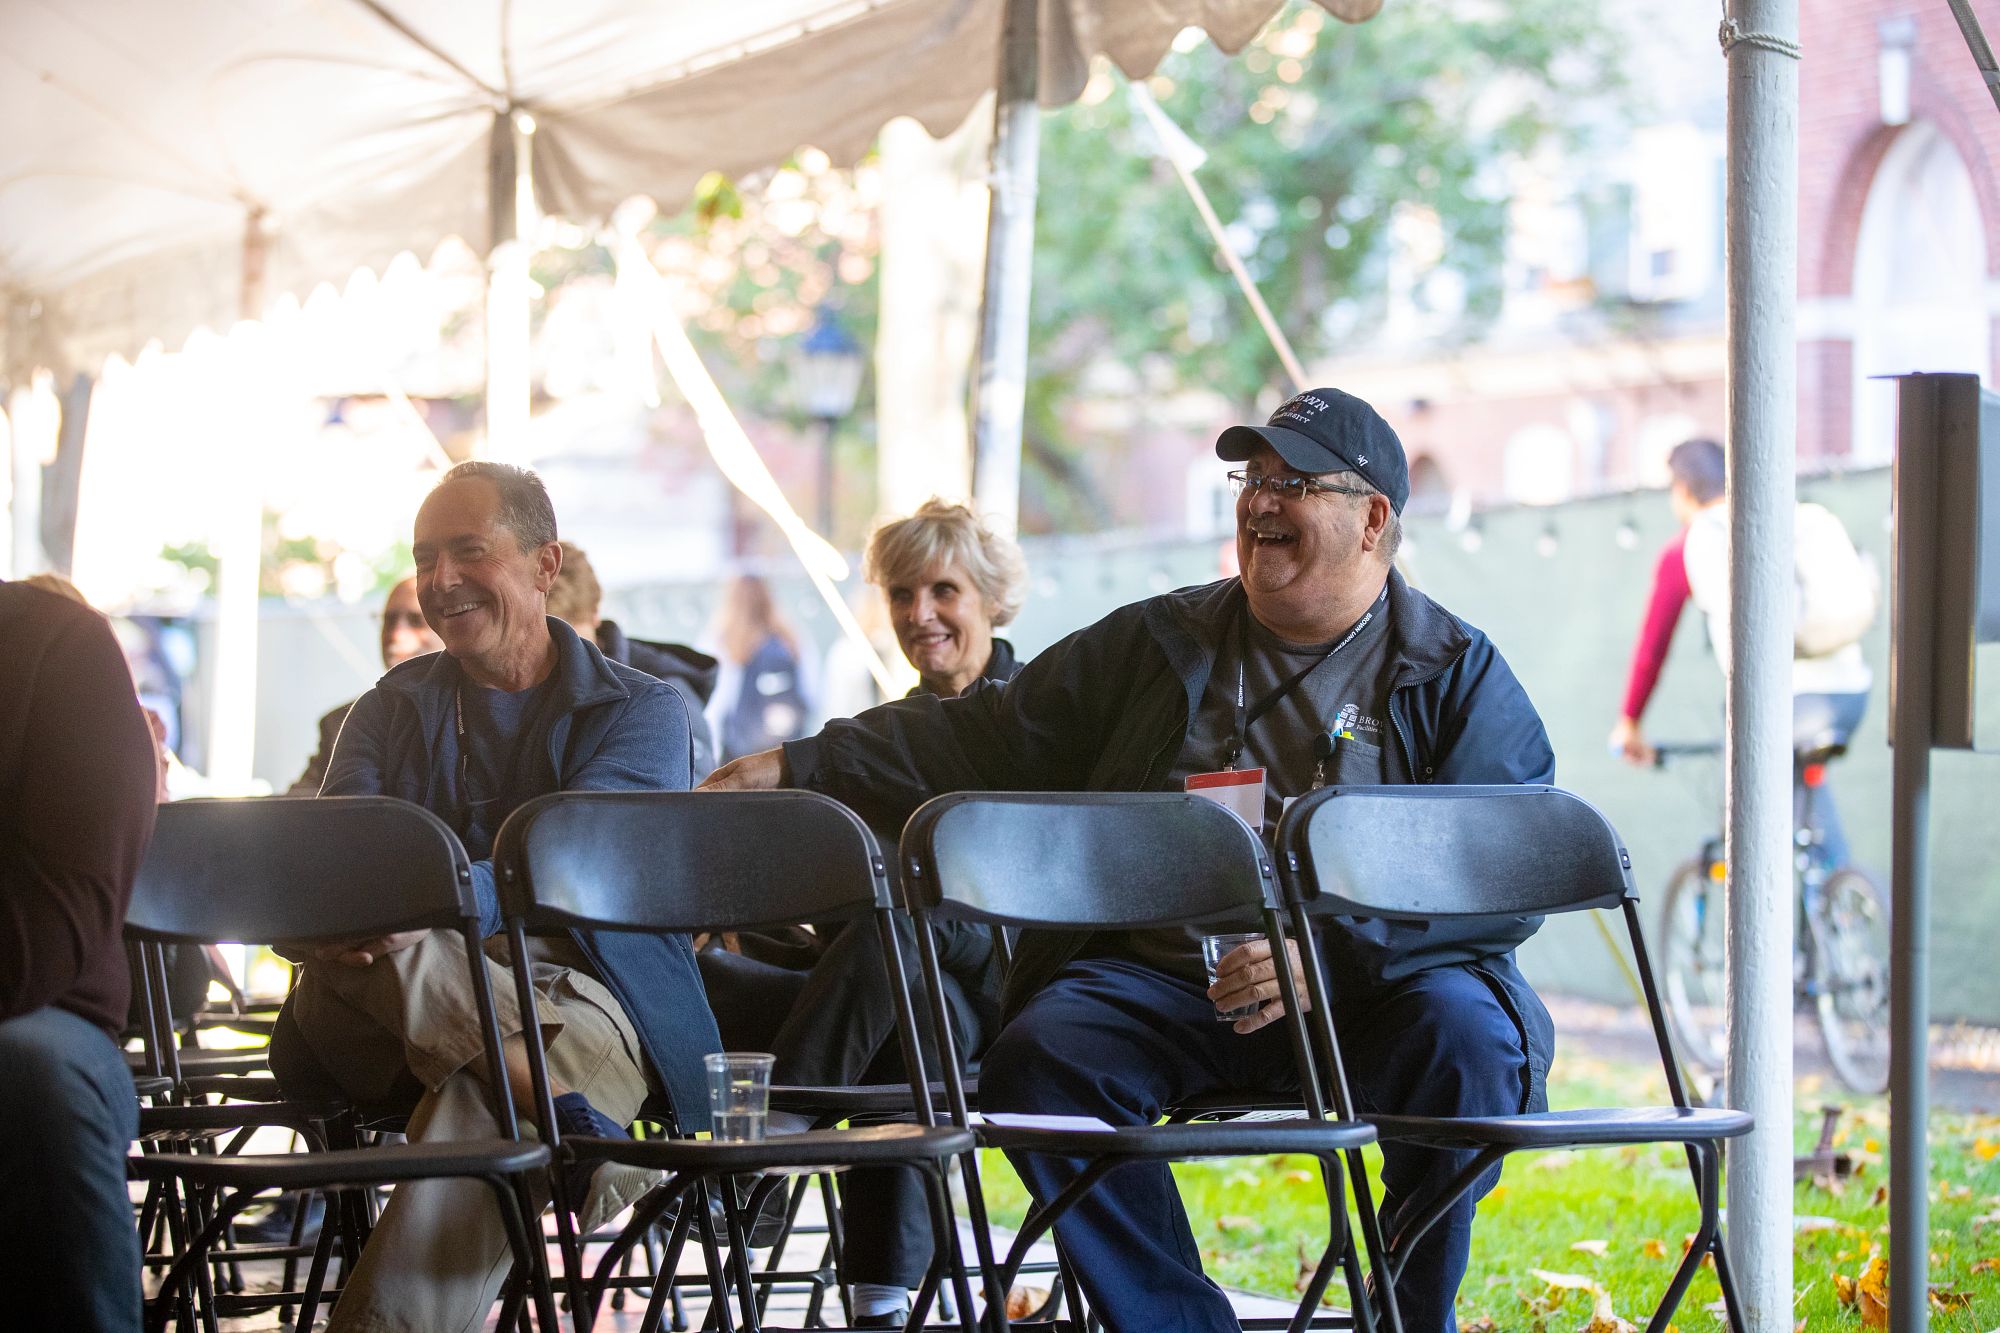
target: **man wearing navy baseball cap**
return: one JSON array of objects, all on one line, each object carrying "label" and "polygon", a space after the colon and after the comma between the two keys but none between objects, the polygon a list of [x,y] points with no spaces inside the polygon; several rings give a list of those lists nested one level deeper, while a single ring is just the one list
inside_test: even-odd
[{"label": "man wearing navy baseball cap", "polygon": [[[1537,713],[1491,640],[1410,586],[1393,567],[1409,477],[1396,433],[1363,400],[1327,387],[1291,397],[1263,424],[1228,427],[1215,445],[1235,491],[1240,576],[1123,607],[1038,655],[1005,687],[977,687],[957,699],[894,702],[718,772],[706,787],[798,786],[823,791],[894,827],[926,799],[952,790],[1190,791],[1221,802],[1261,829],[1274,829],[1286,799],[1328,784],[1552,782],[1554,754]],[[982,1110],[1093,1116],[1116,1125],[1152,1125],[1168,1108],[1211,1090],[1296,1086],[1273,956],[1261,938],[1222,955],[1210,980],[1200,930],[1171,928],[1120,932],[1022,931],[1003,990],[1004,1025],[981,1066]],[[1515,965],[1514,950],[1539,919],[1409,922],[1341,919],[1320,932],[1349,1085],[1367,1111],[1444,1116],[1502,1115],[1543,1108],[1554,1034],[1546,1011]],[[1228,1297],[1206,1276],[1168,1166],[1134,1161],[1105,1177],[1056,1226],[1093,1310],[1113,1333],[1237,1329]],[[1394,1294],[1409,1333],[1452,1333],[1476,1200],[1498,1179],[1497,1167],[1408,1250]],[[1384,1231],[1392,1237],[1472,1155],[1384,1144],[1382,1172]],[[1075,1176],[1075,1162],[1024,1152],[1010,1155],[1038,1201],[1052,1201]]]}]

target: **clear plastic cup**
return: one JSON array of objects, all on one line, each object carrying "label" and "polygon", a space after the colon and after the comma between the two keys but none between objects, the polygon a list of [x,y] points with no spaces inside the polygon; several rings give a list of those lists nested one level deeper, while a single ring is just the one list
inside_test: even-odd
[{"label": "clear plastic cup", "polygon": [[770,1082],[775,1058],[772,1054],[749,1052],[719,1052],[705,1056],[710,1100],[712,1138],[724,1141],[754,1142],[766,1139]]},{"label": "clear plastic cup", "polygon": [[[1203,955],[1208,983],[1212,987],[1217,983],[1219,963],[1237,948],[1252,942],[1265,940],[1266,936],[1260,932],[1208,935],[1202,941]],[[1216,1021],[1233,1022],[1256,1015],[1261,1006],[1256,1001],[1230,1010],[1216,1009]]]}]

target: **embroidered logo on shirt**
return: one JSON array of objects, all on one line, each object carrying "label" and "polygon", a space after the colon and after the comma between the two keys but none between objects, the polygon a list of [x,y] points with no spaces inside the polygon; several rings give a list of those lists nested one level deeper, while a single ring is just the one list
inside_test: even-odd
[{"label": "embroidered logo on shirt", "polygon": [[1357,704],[1348,703],[1341,708],[1335,721],[1334,732],[1340,739],[1354,739],[1373,740],[1379,737],[1382,725],[1379,719],[1362,713]]}]

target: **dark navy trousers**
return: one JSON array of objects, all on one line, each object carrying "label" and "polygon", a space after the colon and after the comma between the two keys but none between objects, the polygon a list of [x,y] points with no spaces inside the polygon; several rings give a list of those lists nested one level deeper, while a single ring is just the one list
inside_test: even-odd
[{"label": "dark navy trousers", "polygon": [[[1201,986],[1123,959],[1089,958],[1072,962],[1026,1004],[990,1046],[981,1075],[981,1103],[985,1110],[1092,1115],[1114,1124],[1152,1124],[1169,1106],[1199,1094],[1223,1089],[1296,1090],[1299,1078],[1283,1021],[1243,1036],[1218,1020]],[[1426,970],[1350,1006],[1337,997],[1334,1017],[1352,1094],[1363,1112],[1451,1115],[1515,1114],[1540,1105],[1553,1032],[1546,1013],[1508,959]],[[1058,1222],[1057,1232],[1094,1310],[1113,1333],[1205,1333],[1239,1328],[1225,1296],[1206,1275],[1169,1168],[1163,1163],[1124,1166],[1112,1173]],[[1455,1333],[1454,1299],[1466,1267],[1475,1202],[1498,1180],[1497,1167],[1412,1250],[1396,1291],[1406,1333]],[[1469,1154],[1388,1144],[1384,1148],[1380,1205],[1386,1234],[1394,1235],[1397,1211],[1471,1158]],[[1048,1200],[1081,1168],[1077,1161],[1024,1154],[1009,1156],[1037,1199]]]}]

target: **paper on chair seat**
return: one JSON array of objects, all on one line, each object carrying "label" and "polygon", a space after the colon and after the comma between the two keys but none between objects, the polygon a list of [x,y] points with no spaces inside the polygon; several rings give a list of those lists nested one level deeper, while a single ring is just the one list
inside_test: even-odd
[{"label": "paper on chair seat", "polygon": [[1097,1117],[1084,1115],[984,1112],[981,1117],[985,1123],[1012,1128],[1076,1131],[1115,1132],[1116,1127]]}]

